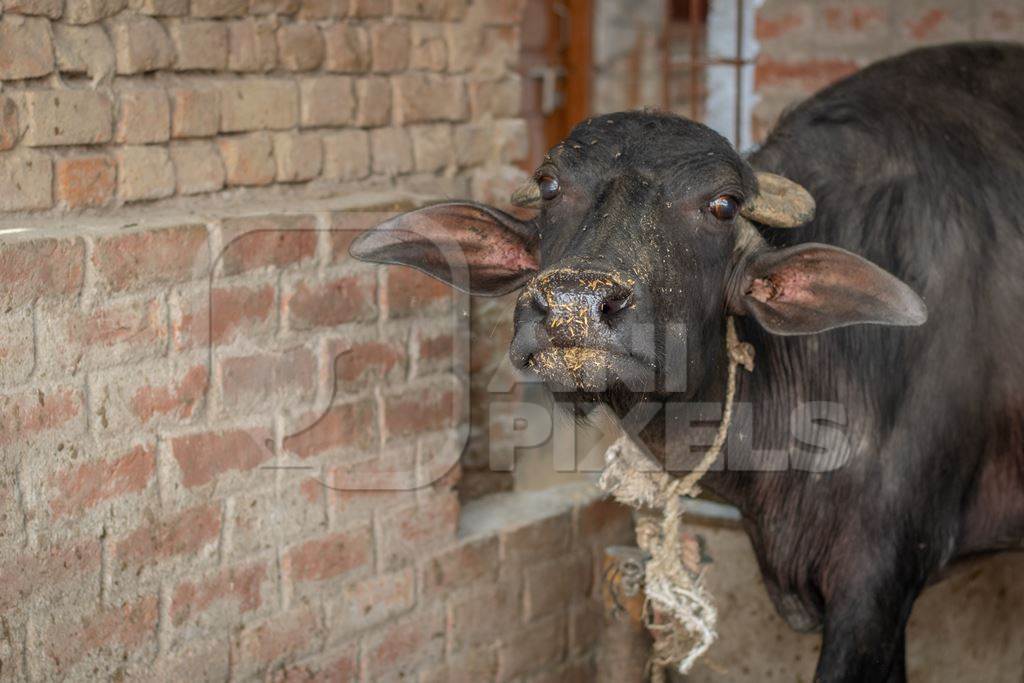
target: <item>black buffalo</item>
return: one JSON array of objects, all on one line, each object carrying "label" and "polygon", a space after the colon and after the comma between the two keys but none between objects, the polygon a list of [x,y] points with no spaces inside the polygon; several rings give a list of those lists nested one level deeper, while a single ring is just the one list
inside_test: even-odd
[{"label": "black buffalo", "polygon": [[[757,368],[741,376],[737,402],[750,408],[731,428],[728,452],[702,483],[741,510],[771,596],[781,614],[796,628],[824,630],[816,678],[821,681],[904,681],[904,628],[917,594],[956,558],[1021,546],[1024,538],[1024,91],[1024,48],[1002,44],[964,44],[923,49],[875,64],[812,97],[783,116],[763,147],[745,158],[705,126],[668,114],[632,112],[598,117],[581,124],[551,152],[517,200],[540,208],[530,221],[473,203],[444,204],[401,215],[359,238],[352,254],[371,261],[409,264],[478,294],[493,295],[520,289],[511,354],[514,364],[538,372],[555,392],[610,405],[664,462],[692,463],[690,422],[678,405],[722,406],[726,382],[725,319],[735,315],[740,337],[756,349]],[[462,278],[448,264],[451,244],[457,244],[469,265]]]}]

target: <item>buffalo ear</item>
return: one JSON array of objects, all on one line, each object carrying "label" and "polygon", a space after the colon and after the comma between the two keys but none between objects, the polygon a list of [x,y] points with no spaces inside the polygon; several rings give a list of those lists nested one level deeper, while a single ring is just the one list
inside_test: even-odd
[{"label": "buffalo ear", "polygon": [[755,222],[777,228],[795,228],[808,222],[813,218],[815,211],[815,201],[808,191],[799,184],[782,176],[767,172],[757,172],[758,194],[744,203],[741,210],[743,216]]},{"label": "buffalo ear", "polygon": [[523,286],[538,268],[535,252],[536,232],[533,223],[521,221],[502,211],[475,203],[461,202],[438,204],[399,215],[371,229],[354,240],[349,251],[357,259],[378,263],[408,265],[468,293],[490,296],[505,294]]},{"label": "buffalo ear", "polygon": [[740,308],[742,312],[752,315],[769,332],[781,335],[809,334],[854,324],[869,323],[903,326],[919,326],[927,320],[927,306],[906,284],[867,260],[841,249],[821,244],[808,243],[780,250],[765,250],[754,254],[748,261],[743,275]]}]

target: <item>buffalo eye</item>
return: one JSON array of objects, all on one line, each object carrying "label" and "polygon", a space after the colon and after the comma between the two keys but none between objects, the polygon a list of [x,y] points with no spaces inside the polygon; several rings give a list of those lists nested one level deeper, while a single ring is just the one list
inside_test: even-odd
[{"label": "buffalo eye", "polygon": [[739,211],[739,205],[735,198],[728,195],[720,195],[710,201],[708,205],[709,210],[718,220],[725,221],[733,219]]},{"label": "buffalo eye", "polygon": [[558,196],[560,189],[558,181],[555,177],[548,175],[543,175],[538,178],[538,185],[542,199],[547,200],[551,200]]}]

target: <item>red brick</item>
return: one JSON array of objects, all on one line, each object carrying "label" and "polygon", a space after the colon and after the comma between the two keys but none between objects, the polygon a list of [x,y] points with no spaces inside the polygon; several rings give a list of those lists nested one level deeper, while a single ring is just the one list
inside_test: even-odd
[{"label": "red brick", "polygon": [[9,315],[0,314],[0,385],[17,385],[29,378],[35,368],[37,356],[32,308],[24,307]]},{"label": "red brick", "polygon": [[794,31],[800,30],[804,26],[805,20],[804,13],[794,11],[780,14],[776,16],[769,16],[761,12],[757,12],[756,25],[756,36],[758,40],[767,41],[775,39]]},{"label": "red brick", "polygon": [[432,309],[442,305],[450,305],[452,293],[448,285],[411,268],[403,267],[387,267],[386,304],[389,318],[399,318],[422,313],[427,306]]},{"label": "red brick", "polygon": [[0,447],[19,441],[32,442],[37,440],[45,434],[59,430],[75,435],[82,430],[83,398],[81,389],[69,387],[61,387],[48,390],[39,389],[27,390],[20,393],[0,395]]},{"label": "red brick", "polygon": [[271,680],[275,683],[355,683],[359,679],[358,660],[358,646],[354,644],[348,644],[339,651],[333,651],[315,658],[313,661],[307,661],[274,671]]},{"label": "red brick", "polygon": [[[416,360],[415,376],[420,377],[436,373],[451,371],[455,352],[453,335],[449,332],[433,333],[426,332],[421,330],[414,336],[414,356]],[[503,353],[503,349],[495,353],[491,353],[489,358],[500,357]]]},{"label": "red brick", "polygon": [[64,591],[70,582],[83,583],[95,582],[98,591],[100,571],[100,543],[94,538],[66,541],[49,540],[44,537],[42,546],[30,552],[21,553],[9,552],[0,561],[0,576],[5,577],[0,583],[0,614],[4,614],[11,610],[51,591]]},{"label": "red brick", "polygon": [[501,534],[502,549],[501,554],[503,565],[519,562],[530,562],[560,555],[566,551],[570,543],[571,522],[569,512],[527,524],[518,528],[505,530]]},{"label": "red brick", "polygon": [[407,615],[393,621],[367,639],[364,669],[370,680],[381,680],[384,673],[391,673],[396,678],[412,678],[422,663],[439,661],[443,657],[445,634],[445,621],[443,612],[439,609]]},{"label": "red brick", "polygon": [[284,554],[282,560],[283,573],[288,580],[293,582],[310,581],[321,581],[370,567],[372,562],[373,542],[370,527],[363,525],[304,542],[300,545],[290,548]]},{"label": "red brick", "polygon": [[429,387],[413,391],[406,390],[401,393],[385,397],[384,416],[385,433],[388,440],[407,437],[427,432],[435,431],[454,426],[456,419],[456,393],[452,388],[443,385]]},{"label": "red brick", "polygon": [[97,207],[108,205],[113,199],[116,188],[116,166],[112,158],[105,156],[88,156],[58,159],[55,164],[56,182],[56,200],[63,203],[70,209]]},{"label": "red brick", "polygon": [[497,579],[499,556],[498,538],[492,536],[481,539],[462,541],[457,545],[427,559],[421,569],[421,590],[425,596],[441,596],[459,588],[465,587],[477,582],[490,583]]},{"label": "red brick", "polygon": [[233,661],[237,667],[232,673],[236,676],[247,679],[254,678],[254,673],[273,663],[292,660],[319,649],[323,640],[322,628],[317,611],[311,606],[304,605],[242,628],[233,644]]},{"label": "red brick", "polygon": [[117,562],[125,568],[132,566],[138,567],[159,560],[181,555],[197,553],[204,547],[217,542],[221,526],[221,514],[219,506],[211,504],[187,510],[168,517],[161,518],[137,529],[116,542],[114,554]]},{"label": "red brick", "polygon": [[376,317],[375,297],[376,289],[376,280],[365,275],[347,275],[320,282],[308,283],[302,280],[296,284],[293,292],[285,296],[284,304],[290,329],[303,331],[324,327],[333,327],[340,324],[359,321],[370,321]]},{"label": "red brick", "polygon": [[219,130],[220,122],[220,93],[214,89],[175,88],[170,90],[171,106],[171,134],[173,138],[204,137],[214,136]]},{"label": "red brick", "polygon": [[389,511],[381,517],[378,539],[378,550],[384,567],[393,568],[422,556],[426,551],[451,542],[455,537],[458,522],[459,508],[458,498],[454,491],[435,495],[425,502]]},{"label": "red brick", "polygon": [[97,238],[91,260],[96,270],[98,285],[108,291],[123,291],[161,284],[182,282],[201,277],[207,274],[209,265],[206,228],[202,225],[184,225],[175,227],[146,230]]},{"label": "red brick", "polygon": [[340,519],[349,519],[366,514],[373,510],[383,510],[406,504],[413,499],[412,489],[417,488],[416,452],[412,446],[401,449],[389,449],[381,454],[328,469],[325,476],[327,503]]},{"label": "red brick", "polygon": [[299,347],[278,353],[260,354],[242,357],[223,358],[220,362],[221,394],[221,412],[231,413],[241,411],[250,412],[269,407],[274,408],[281,403],[292,405],[309,402],[314,398],[319,377],[315,355],[308,349]]},{"label": "red brick", "polygon": [[450,647],[456,652],[470,646],[490,643],[507,635],[513,627],[521,623],[519,606],[520,602],[519,588],[515,583],[507,582],[493,583],[476,589],[460,593],[458,597],[451,600],[449,611]]},{"label": "red brick", "polygon": [[315,217],[307,215],[274,215],[259,217],[227,219],[223,221],[223,247],[220,258],[224,275],[232,275],[262,267],[282,268],[310,260],[315,256],[317,238]]},{"label": "red brick", "polygon": [[337,340],[328,344],[328,358],[335,370],[335,380],[338,391],[353,392],[360,391],[383,383],[400,381],[404,378],[406,369],[406,354],[402,340],[386,341],[371,340],[355,342]]},{"label": "red brick", "polygon": [[[248,478],[252,484],[235,496],[234,512],[228,519],[233,528],[226,554],[233,557],[245,558],[260,554],[275,554],[281,546],[328,532],[323,495],[311,500],[311,489],[306,483],[318,475],[308,472],[300,473],[294,478],[288,478],[275,488],[275,473],[271,471],[253,473]],[[256,485],[262,483],[269,488],[260,490]]]},{"label": "red brick", "polygon": [[302,458],[306,458],[333,450],[354,448],[365,449],[377,445],[375,403],[371,400],[366,400],[333,406],[323,414],[309,414],[296,421],[293,432],[284,438],[283,449]]},{"label": "red brick", "polygon": [[755,88],[759,90],[772,87],[787,86],[796,87],[808,92],[813,92],[858,70],[859,66],[856,62],[845,59],[813,59],[790,62],[777,60],[763,56],[758,59],[755,69]]},{"label": "red brick", "polygon": [[833,33],[848,33],[852,35],[862,35],[873,28],[887,25],[889,15],[885,7],[836,5],[824,8],[822,15],[824,19],[826,28]]},{"label": "red brick", "polygon": [[154,596],[147,596],[114,608],[107,608],[79,619],[65,617],[59,620],[40,637],[49,663],[59,671],[66,671],[93,651],[102,649],[111,654],[117,653],[127,659],[127,654],[139,649],[147,642],[155,644],[156,628],[158,617],[158,599]]},{"label": "red brick", "polygon": [[256,610],[263,604],[263,586],[268,574],[267,567],[264,563],[251,565],[225,568],[203,579],[190,579],[183,581],[176,586],[171,597],[170,614],[172,622],[175,626],[180,626],[186,622],[195,620],[199,615],[214,608],[218,611],[225,611],[226,603],[234,607],[233,614],[242,614]]},{"label": "red brick", "polygon": [[171,332],[174,348],[179,350],[202,347],[211,344],[226,344],[241,336],[263,336],[273,333],[275,326],[274,316],[276,295],[274,285],[266,285],[217,287],[207,292],[200,292],[197,296],[181,300],[172,313]]},{"label": "red brick", "polygon": [[517,633],[503,637],[499,657],[498,682],[508,681],[528,673],[543,670],[563,660],[566,652],[566,619],[564,614],[558,614],[533,624]]},{"label": "red brick", "polygon": [[78,514],[107,500],[146,489],[154,479],[156,464],[155,445],[148,444],[136,446],[125,454],[113,459],[83,463],[75,467],[54,472],[50,476],[51,485],[56,488],[56,494],[50,500],[50,511],[57,517]]},{"label": "red brick", "polygon": [[532,565],[526,568],[524,576],[524,618],[529,622],[541,616],[556,611],[564,611],[574,599],[581,598],[590,592],[592,581],[592,565],[590,555],[585,551],[579,551],[573,554]]},{"label": "red brick", "polygon": [[904,24],[911,37],[917,40],[925,40],[942,24],[948,19],[948,13],[941,9],[935,8],[931,8],[915,18],[906,20]]},{"label": "red brick", "polygon": [[329,629],[329,636],[336,635],[343,639],[358,631],[381,623],[411,609],[415,601],[415,574],[411,567],[401,571],[387,574],[375,575],[345,586],[335,600],[331,602]]},{"label": "red brick", "polygon": [[232,471],[249,471],[273,457],[271,433],[262,427],[253,429],[203,433],[178,437],[171,440],[171,451],[181,470],[182,483],[187,488],[201,486],[215,480],[222,474]]},{"label": "red brick", "polygon": [[155,88],[124,91],[120,95],[120,108],[115,135],[115,142],[133,144],[165,142],[170,138],[170,106],[167,94],[164,90]]},{"label": "red brick", "polygon": [[208,384],[209,374],[206,367],[202,365],[196,365],[188,368],[183,375],[165,384],[150,384],[145,377],[141,378],[143,382],[142,386],[137,387],[132,394],[130,404],[131,412],[140,423],[144,424],[159,416],[166,416],[176,420],[183,420],[193,416],[204,399]]},{"label": "red brick", "polygon": [[359,263],[349,256],[348,250],[353,240],[362,233],[394,216],[395,212],[378,210],[367,211],[341,211],[333,213],[331,217],[331,227],[328,237],[330,245],[329,250],[330,262],[334,264],[345,263]]},{"label": "red brick", "polygon": [[497,674],[497,650],[492,647],[481,647],[461,651],[450,656],[444,664],[425,669],[420,678],[420,683],[477,683],[481,681],[493,681]]},{"label": "red brick", "polygon": [[9,310],[33,301],[38,297],[60,295],[78,295],[83,283],[85,246],[81,239],[33,239],[29,241],[17,241],[0,244],[0,310]]},{"label": "red brick", "polygon": [[160,299],[143,299],[131,301],[102,302],[86,312],[76,307],[43,308],[45,315],[40,342],[44,355],[67,372],[76,373],[81,367],[94,368],[126,363],[163,355],[167,345],[166,315],[163,303]]}]

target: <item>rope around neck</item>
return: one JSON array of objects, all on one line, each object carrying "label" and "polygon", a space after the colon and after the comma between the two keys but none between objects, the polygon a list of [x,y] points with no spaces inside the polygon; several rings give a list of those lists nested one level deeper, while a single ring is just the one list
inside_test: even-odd
[{"label": "rope around neck", "polygon": [[[684,561],[681,532],[682,496],[699,494],[698,483],[719,456],[725,444],[732,418],[737,384],[736,369],[741,365],[750,372],[754,366],[754,351],[752,346],[737,339],[734,317],[726,318],[727,381],[722,420],[710,448],[697,466],[683,479],[674,478],[662,469],[651,467],[650,459],[627,437],[623,437],[607,451],[605,470],[598,485],[620,501],[634,507],[662,508],[660,523],[651,514],[641,514],[636,525],[637,545],[651,556],[645,569],[647,627],[655,635],[650,663],[652,683],[660,683],[665,680],[664,666],[674,665],[684,675],[715,640],[716,609],[700,583],[698,571],[699,558],[693,562],[691,549],[689,562]],[[667,616],[669,620],[655,621],[658,615]]]}]

